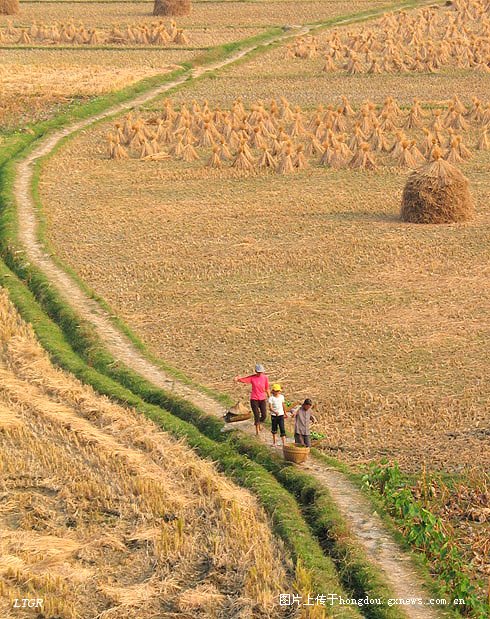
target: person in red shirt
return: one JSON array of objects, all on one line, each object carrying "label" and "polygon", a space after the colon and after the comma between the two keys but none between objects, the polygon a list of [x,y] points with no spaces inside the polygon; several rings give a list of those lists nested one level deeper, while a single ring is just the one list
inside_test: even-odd
[{"label": "person in red shirt", "polygon": [[254,422],[257,436],[262,428],[261,424],[265,421],[267,414],[267,401],[270,396],[269,381],[262,364],[255,364],[255,374],[244,377],[235,376],[235,382],[247,383],[252,385],[250,400],[251,409],[254,415]]}]

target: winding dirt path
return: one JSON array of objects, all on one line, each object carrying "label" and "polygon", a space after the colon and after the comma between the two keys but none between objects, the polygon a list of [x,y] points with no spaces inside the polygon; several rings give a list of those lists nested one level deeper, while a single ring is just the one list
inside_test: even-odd
[{"label": "winding dirt path", "polygon": [[[18,208],[19,238],[25,249],[29,260],[44,272],[51,282],[79,316],[93,325],[112,356],[160,388],[174,392],[210,414],[221,417],[224,408],[215,401],[197,390],[176,380],[146,358],[123,333],[114,326],[108,314],[92,299],[53,260],[38,240],[36,210],[32,192],[33,171],[35,162],[50,153],[63,138],[100,120],[144,104],[173,88],[206,73],[233,63],[258,48],[266,46],[271,43],[306,33],[315,26],[306,26],[302,28],[295,28],[258,45],[241,50],[217,63],[196,68],[175,80],[155,88],[82,121],[77,122],[48,136],[16,167],[15,196]],[[398,598],[420,598],[424,600],[428,597],[408,555],[402,552],[364,496],[342,473],[313,460],[306,464],[305,468],[325,485],[338,505],[341,512],[372,562],[378,565]],[[409,619],[436,619],[439,615],[433,606],[415,606],[404,607]],[[336,22],[333,27],[354,20],[354,18]],[[262,437],[263,441],[269,445],[269,438]],[[253,431],[249,425],[245,431]]]}]

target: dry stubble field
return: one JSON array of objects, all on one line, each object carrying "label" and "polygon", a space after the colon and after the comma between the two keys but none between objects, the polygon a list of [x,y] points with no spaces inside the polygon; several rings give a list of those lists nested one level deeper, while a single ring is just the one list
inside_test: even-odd
[{"label": "dry stubble field", "polygon": [[[262,2],[226,2],[226,11],[223,2],[195,2],[190,16],[177,18],[177,26],[185,29],[190,44],[176,50],[155,47],[145,50],[136,50],[129,47],[90,50],[86,45],[72,50],[19,46],[17,50],[0,44],[0,130],[48,118],[75,99],[84,99],[110,92],[152,75],[165,73],[180,63],[196,57],[205,48],[253,36],[273,26],[322,20],[336,15],[354,12],[384,4],[380,1],[357,0],[353,3],[342,0],[338,2],[320,2],[312,0],[301,3],[299,10],[297,4],[288,0],[273,2],[266,0]],[[152,4],[148,2],[128,3],[88,1],[84,2],[21,2],[21,13],[13,18],[0,14],[0,28],[5,28],[10,21],[17,28],[27,27],[33,23],[51,25],[57,23],[82,22],[88,28],[109,28],[114,25],[121,27],[130,24],[146,25],[155,21],[151,14]]]},{"label": "dry stubble field", "polygon": [[[462,168],[470,179],[476,205],[476,218],[468,224],[455,226],[411,226],[398,222],[400,199],[407,172],[388,168],[376,172],[336,171],[315,167],[286,176],[262,174],[238,177],[182,162],[109,161],[104,138],[108,125],[78,136],[47,164],[40,187],[47,216],[47,236],[58,254],[131,325],[156,354],[202,383],[239,397],[247,396],[232,386],[231,376],[248,370],[256,359],[265,362],[272,378],[283,382],[286,395],[293,401],[309,395],[318,402],[320,429],[327,433],[326,449],[354,463],[386,456],[399,460],[407,471],[428,467],[453,471],[474,463],[477,452],[482,466],[489,466],[488,431],[489,390],[490,214],[489,153],[479,153]],[[213,106],[228,106],[239,95],[248,103],[286,95],[293,105],[339,104],[340,94],[347,94],[355,106],[368,97],[380,105],[387,94],[409,104],[413,94],[440,104],[458,93],[467,105],[472,95],[484,95],[490,85],[489,75],[471,71],[395,76],[325,76],[312,61],[284,59],[284,50],[276,50],[225,70],[213,79],[201,80],[175,97],[175,103],[208,99]],[[299,83],[302,67],[311,72],[310,81]]]},{"label": "dry stubble field", "polygon": [[[399,459],[406,468],[418,468],[423,461],[431,468],[454,468],[473,463],[475,450],[482,452],[484,466],[490,462],[487,438],[489,331],[489,155],[481,152],[463,168],[471,180],[477,207],[477,219],[464,226],[408,226],[397,219],[406,172],[385,169],[375,173],[327,170],[315,167],[289,176],[254,175],[238,178],[181,162],[108,161],[103,137],[108,127],[101,127],[76,139],[48,164],[41,186],[48,217],[48,236],[59,254],[129,322],[158,355],[206,385],[237,395],[229,380],[238,371],[246,371],[257,357],[266,362],[272,377],[282,381],[291,400],[310,395],[317,401],[330,450],[349,460],[360,461],[385,455]],[[238,95],[247,103],[286,95],[293,105],[337,104],[343,93],[356,105],[368,97],[379,103],[389,94],[408,105],[414,94],[440,105],[461,90],[462,79],[467,98],[489,92],[489,74],[471,71],[400,75],[328,75],[321,72],[321,60],[286,59],[283,47],[222,71],[217,77],[196,83],[175,97],[175,104],[207,99],[215,106],[229,106]]]},{"label": "dry stubble field", "polygon": [[[190,618],[277,617],[282,615],[275,596],[291,587],[291,567],[284,549],[271,534],[268,520],[250,493],[231,483],[181,443],[177,443],[138,413],[117,406],[52,366],[31,331],[18,316],[4,291],[0,289],[0,590],[1,617],[26,619],[38,616],[38,611],[12,609],[12,599],[33,596],[44,599],[43,616],[70,618],[98,616],[102,619],[144,619],[157,616]],[[276,577],[266,584],[261,575],[271,569]]]}]

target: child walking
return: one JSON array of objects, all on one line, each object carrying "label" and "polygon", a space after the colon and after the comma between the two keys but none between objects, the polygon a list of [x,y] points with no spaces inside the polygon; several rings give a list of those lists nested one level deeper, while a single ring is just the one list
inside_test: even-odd
[{"label": "child walking", "polygon": [[307,447],[311,447],[310,426],[310,422],[316,422],[315,417],[311,414],[312,402],[310,398],[306,398],[301,406],[292,413],[292,415],[295,419],[295,426],[294,435],[296,444],[303,445]]},{"label": "child walking", "polygon": [[278,429],[280,430],[280,434],[283,446],[285,445],[285,439],[286,435],[285,426],[285,418],[286,414],[285,399],[280,384],[277,383],[272,385],[272,394],[269,398],[268,402],[271,415],[273,445],[276,446],[276,437]]}]

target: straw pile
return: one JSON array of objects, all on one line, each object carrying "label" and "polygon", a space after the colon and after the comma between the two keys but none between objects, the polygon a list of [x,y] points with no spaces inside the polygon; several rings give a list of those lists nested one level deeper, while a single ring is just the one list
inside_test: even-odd
[{"label": "straw pile", "polygon": [[472,218],[474,209],[467,179],[459,170],[450,163],[442,159],[440,149],[436,148],[433,152],[431,161],[411,174],[405,186],[402,198],[401,219],[406,222],[440,224],[466,221]]},{"label": "straw pile", "polygon": [[474,69],[490,73],[490,3],[486,0],[456,0],[449,9],[427,7],[411,13],[402,11],[385,15],[375,23],[350,31],[333,31],[325,37],[299,36],[286,52],[286,58],[312,59],[319,55],[324,55],[323,72],[344,71],[351,75],[362,73],[376,74],[385,73],[416,72],[437,73],[441,68],[449,66],[462,69]]},{"label": "straw pile", "polygon": [[19,13],[19,0],[0,0],[0,14],[9,15],[13,15]]},{"label": "straw pile", "polygon": [[185,16],[190,14],[191,10],[191,4],[190,0],[155,0],[154,4],[153,15],[158,16]]},{"label": "straw pile", "polygon": [[150,46],[187,45],[190,41],[182,28],[178,28],[174,20],[165,25],[163,19],[146,25],[131,24],[126,26],[113,25],[110,29],[101,30],[93,28],[88,28],[81,22],[76,24],[72,21],[64,23],[55,22],[51,24],[33,22],[25,28],[16,28],[9,22],[6,28],[0,28],[0,42],[9,44],[30,45],[34,43],[42,45],[85,45],[89,46],[108,45],[127,45]]},{"label": "straw pile", "polygon": [[170,100],[164,101],[162,113],[152,118],[127,116],[123,121],[118,121],[107,137],[109,157],[113,159],[139,158],[148,162],[174,158],[190,163],[198,162],[214,173],[231,169],[240,175],[263,173],[293,174],[305,170],[313,164],[333,169],[375,170],[388,166],[405,169],[416,169],[430,158],[435,147],[442,149],[444,158],[453,163],[468,159],[473,155],[463,140],[463,135],[471,131],[480,151],[488,147],[487,129],[490,122],[490,107],[475,97],[466,107],[456,95],[444,109],[425,110],[418,98],[407,111],[403,111],[392,97],[388,97],[380,108],[368,99],[355,111],[347,98],[343,96],[341,105],[318,106],[316,110],[307,112],[298,107],[293,108],[286,98],[270,101],[269,106],[259,101],[246,110],[241,99],[236,99],[230,109],[211,108],[206,100],[200,105],[196,100],[175,109]]}]

